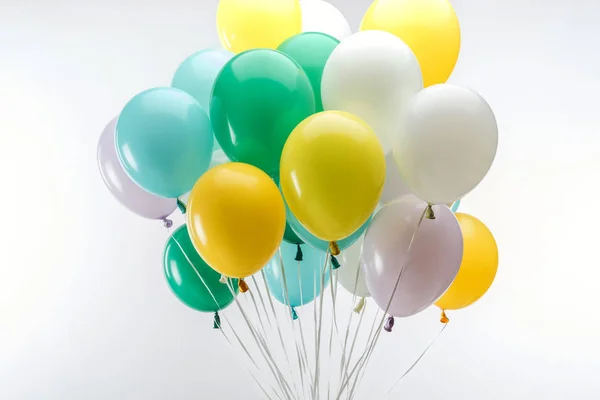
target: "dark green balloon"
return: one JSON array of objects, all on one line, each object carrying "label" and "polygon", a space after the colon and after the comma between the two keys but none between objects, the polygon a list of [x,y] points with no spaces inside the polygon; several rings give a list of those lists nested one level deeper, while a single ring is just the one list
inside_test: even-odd
[{"label": "dark green balloon", "polygon": [[287,242],[293,244],[302,244],[304,243],[296,234],[292,229],[288,223],[286,223],[286,225],[283,239]]},{"label": "dark green balloon", "polygon": [[280,159],[284,144],[292,131],[302,120],[315,113],[315,103],[313,90],[310,81],[303,69],[292,59],[279,51],[267,49],[255,49],[237,55],[225,65],[216,79],[212,95],[210,115],[215,137],[230,160],[254,165],[273,177],[278,175]]},{"label": "dark green balloon", "polygon": [[340,42],[333,37],[323,33],[311,32],[306,32],[291,37],[281,44],[277,49],[289,56],[299,64],[305,71],[310,81],[314,91],[315,96],[316,112],[324,111],[321,96],[321,81],[324,68],[327,61],[330,55]]},{"label": "dark green balloon", "polygon": [[[174,294],[186,305],[201,312],[214,312],[225,308],[233,302],[234,298],[227,284],[220,283],[221,275],[212,269],[199,255],[191,242],[186,225],[181,225],[171,236],[165,246],[163,261],[165,275],[168,283]],[[230,279],[231,285],[236,293],[238,292],[238,279]]]}]

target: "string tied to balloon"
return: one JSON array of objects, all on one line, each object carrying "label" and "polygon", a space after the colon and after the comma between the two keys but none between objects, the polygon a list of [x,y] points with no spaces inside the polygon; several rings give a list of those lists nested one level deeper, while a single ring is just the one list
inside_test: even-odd
[{"label": "string tied to balloon", "polygon": [[294,307],[290,307],[290,309],[291,315],[293,320],[297,320],[298,318],[297,312],[296,311]]},{"label": "string tied to balloon", "polygon": [[177,206],[180,211],[182,214],[186,214],[187,209],[185,204],[178,198],[177,199]]},{"label": "string tied to balloon", "polygon": [[248,285],[247,284],[244,279],[240,279],[239,282],[239,289],[241,293],[246,293],[249,289]]},{"label": "string tied to balloon", "polygon": [[226,284],[228,283],[228,279],[225,275],[221,275],[219,282],[222,284]]},{"label": "string tied to balloon", "polygon": [[363,296],[358,302],[354,308],[353,311],[358,314],[360,314],[363,310],[365,306],[366,302],[366,300]]},{"label": "string tied to balloon", "polygon": [[337,270],[341,266],[337,258],[332,254],[331,257],[331,261],[333,270]]},{"label": "string tied to balloon", "polygon": [[168,229],[172,228],[173,224],[173,221],[165,217],[161,218],[161,219],[163,223],[163,226]]},{"label": "string tied to balloon", "polygon": [[303,253],[300,244],[297,244],[297,250],[295,258],[295,261],[303,261]]},{"label": "string tied to balloon", "polygon": [[337,242],[333,241],[329,243],[329,250],[332,256],[337,256],[339,255],[341,251]]},{"label": "string tied to balloon", "polygon": [[384,330],[391,333],[394,326],[394,321],[395,323],[394,317],[390,315],[386,320],[384,327]]},{"label": "string tied to balloon", "polygon": [[449,322],[449,318],[447,316],[445,312],[445,310],[441,310],[440,322],[443,324],[447,324]]},{"label": "string tied to balloon", "polygon": [[221,329],[221,324],[220,317],[218,313],[219,312],[215,312],[214,314],[213,323],[213,329]]},{"label": "string tied to balloon", "polygon": [[432,220],[433,220],[436,218],[431,204],[428,204],[428,205],[425,212],[425,218]]}]

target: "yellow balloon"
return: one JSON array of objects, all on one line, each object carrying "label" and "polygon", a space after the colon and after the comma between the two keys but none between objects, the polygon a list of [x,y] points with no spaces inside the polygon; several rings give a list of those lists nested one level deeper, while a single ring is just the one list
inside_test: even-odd
[{"label": "yellow balloon", "polygon": [[459,23],[454,10],[448,0],[377,0],[372,4],[363,18],[360,30],[380,30],[390,32],[404,41],[412,50],[419,62],[423,77],[424,87],[446,82],[453,70],[458,58],[461,40]]},{"label": "yellow balloon", "polygon": [[239,53],[254,48],[266,48],[275,49],[283,42],[291,36],[301,33],[302,27],[301,8],[298,0],[220,0],[217,12],[217,26],[220,39],[223,47],[235,53]]},{"label": "yellow balloon", "polygon": [[256,167],[241,163],[228,163],[213,168],[200,177],[190,193],[187,209],[187,224],[191,240],[199,254],[214,270],[228,277],[243,278],[251,275],[262,269],[275,254],[282,240],[286,224],[285,207],[282,196],[273,180],[266,174]]},{"label": "yellow balloon", "polygon": [[385,159],[382,147],[372,129],[362,120],[351,114],[338,111],[325,111],[308,117],[296,127],[287,140],[282,153],[280,168],[280,185],[289,209],[304,227],[317,238],[327,241],[336,241],[348,237],[365,223],[376,207],[382,191],[385,178]]},{"label": "yellow balloon", "polygon": [[435,304],[443,310],[455,310],[464,308],[474,303],[487,292],[495,278],[498,266],[498,250],[496,242],[490,230],[480,221],[475,217],[462,213],[455,213],[462,231],[464,247],[463,252],[463,259],[458,273],[453,283],[444,295]]}]

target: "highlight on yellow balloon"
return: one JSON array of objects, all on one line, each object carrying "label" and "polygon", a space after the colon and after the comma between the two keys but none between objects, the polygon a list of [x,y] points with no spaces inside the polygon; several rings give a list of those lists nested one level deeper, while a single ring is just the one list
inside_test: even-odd
[{"label": "highlight on yellow balloon", "polygon": [[286,226],[285,207],[282,196],[273,180],[259,168],[243,163],[227,163],[213,168],[200,177],[190,193],[187,209],[187,224],[191,240],[198,252],[211,268],[228,277],[243,278],[251,275],[261,270],[275,254],[282,240]]},{"label": "highlight on yellow balloon", "polygon": [[304,227],[312,234],[322,240],[332,242],[348,237],[365,223],[376,207],[382,191],[385,178],[385,162],[384,153],[378,138],[368,124],[354,115],[339,111],[327,111],[311,115],[297,126],[288,138],[283,150],[280,166],[280,185],[289,209]]},{"label": "highlight on yellow balloon", "polygon": [[362,21],[360,30],[380,30],[390,32],[404,41],[411,49],[418,60],[422,70],[424,87],[446,82],[450,76],[458,59],[461,39],[459,23],[455,11],[448,0],[376,0],[369,8]]},{"label": "highlight on yellow balloon", "polygon": [[220,0],[217,12],[217,27],[220,40],[224,48],[233,52],[238,53],[255,48],[266,48],[275,49],[288,38],[302,32],[302,25],[301,8],[298,0]]},{"label": "highlight on yellow balloon", "polygon": [[458,274],[450,287],[442,297],[435,304],[443,310],[456,310],[464,308],[474,303],[486,293],[494,281],[498,267],[498,250],[496,242],[490,230],[478,219],[470,215],[462,213],[456,213],[463,236],[463,259]]}]

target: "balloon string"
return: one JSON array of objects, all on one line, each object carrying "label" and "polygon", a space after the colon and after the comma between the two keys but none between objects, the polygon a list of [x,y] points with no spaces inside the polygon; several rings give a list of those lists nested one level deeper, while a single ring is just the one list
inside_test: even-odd
[{"label": "balloon string", "polygon": [[[298,324],[300,335],[303,352],[303,356],[304,360],[303,361],[307,370],[308,370],[309,376],[310,388],[309,393],[311,393],[312,389],[313,373],[309,365],[308,354],[304,336],[302,319],[300,317]],[[301,274],[301,263],[298,261],[297,266],[298,278],[300,294],[300,303],[304,304],[302,283]],[[281,262],[283,266],[283,261],[281,257]],[[313,273],[313,281],[315,279]]]},{"label": "balloon string", "polygon": [[319,315],[318,332],[317,345],[315,353],[315,375],[313,391],[313,398],[318,399],[318,392],[320,373],[320,355],[321,339],[322,325],[323,307],[324,299],[323,292],[326,269],[328,264],[329,258],[329,251],[327,251],[325,258],[325,262],[321,273],[320,286],[321,291],[319,301]]}]

